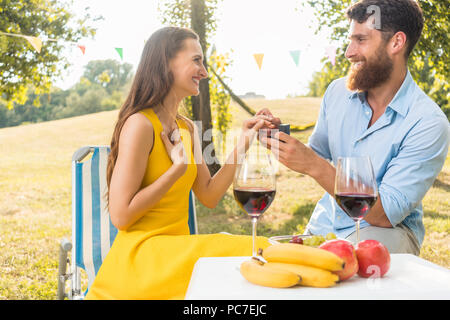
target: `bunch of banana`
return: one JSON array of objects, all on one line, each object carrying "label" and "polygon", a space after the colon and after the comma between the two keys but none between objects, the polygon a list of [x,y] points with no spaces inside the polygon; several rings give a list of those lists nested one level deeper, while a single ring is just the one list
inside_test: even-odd
[{"label": "bunch of banana", "polygon": [[302,278],[297,274],[291,271],[282,269],[272,268],[267,268],[263,262],[258,259],[253,257],[251,260],[243,262],[240,267],[240,271],[244,278],[250,282],[258,285],[271,287],[278,288],[284,288],[291,287],[300,283]]},{"label": "bunch of banana", "polygon": [[332,271],[339,271],[343,269],[346,263],[338,256],[326,250],[322,249],[299,244],[287,243],[278,244],[272,245],[263,250],[260,248],[258,253],[268,262],[279,262],[300,264],[327,270]]},{"label": "bunch of banana", "polygon": [[335,285],[339,281],[339,277],[332,271],[338,271],[343,269],[345,265],[344,261],[336,255],[328,251],[299,244],[285,243],[270,246],[263,250],[260,249],[259,254],[268,262],[265,263],[253,257],[251,261],[243,262],[240,270],[245,279],[255,284],[272,287],[288,287],[298,285],[317,287],[330,287]]}]

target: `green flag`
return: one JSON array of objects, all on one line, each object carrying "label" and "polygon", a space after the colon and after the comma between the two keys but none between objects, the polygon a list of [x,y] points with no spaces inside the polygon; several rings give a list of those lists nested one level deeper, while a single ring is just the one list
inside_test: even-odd
[{"label": "green flag", "polygon": [[123,48],[115,48],[115,49],[119,55],[122,61],[123,59]]},{"label": "green flag", "polygon": [[291,56],[294,61],[294,64],[295,62],[296,66],[298,66],[300,53],[300,50],[292,50],[294,51],[290,51]]}]

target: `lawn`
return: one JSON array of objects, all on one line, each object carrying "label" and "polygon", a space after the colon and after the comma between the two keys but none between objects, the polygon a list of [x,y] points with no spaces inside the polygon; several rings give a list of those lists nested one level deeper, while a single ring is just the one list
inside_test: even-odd
[{"label": "lawn", "polygon": [[[83,145],[108,145],[117,116],[117,110],[61,120],[10,128],[0,129],[0,299],[55,299],[59,241],[63,237],[71,238],[71,158],[74,151]],[[306,224],[317,200],[321,197],[323,191],[311,178],[288,170],[281,165],[277,179],[277,195],[271,207],[262,217],[258,227],[258,234],[267,236],[292,233],[303,228]],[[426,234],[420,257],[450,269],[450,164],[448,156],[444,168],[424,200]],[[224,231],[239,234],[251,234],[250,219],[240,211],[229,190],[216,209],[208,209],[197,203],[199,231],[205,233]],[[266,106],[285,122],[297,125],[305,125],[316,119],[320,102],[317,98],[295,98],[282,100],[249,100],[245,101],[256,110]],[[233,103],[231,109],[234,133],[248,115]],[[305,143],[312,131],[308,131],[292,134]]]}]

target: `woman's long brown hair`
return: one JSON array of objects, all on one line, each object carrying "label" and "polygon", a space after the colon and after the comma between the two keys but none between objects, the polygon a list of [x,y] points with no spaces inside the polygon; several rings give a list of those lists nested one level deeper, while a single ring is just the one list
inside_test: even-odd
[{"label": "woman's long brown hair", "polygon": [[[169,62],[183,47],[184,40],[190,38],[198,40],[198,35],[190,29],[177,27],[165,27],[153,33],[146,43],[131,87],[128,95],[120,110],[113,134],[110,146],[111,150],[108,158],[107,171],[107,185],[109,190],[112,175],[118,155],[120,133],[126,120],[132,115],[147,108],[152,108],[162,103],[164,99],[168,94],[173,83],[173,76],[169,67]],[[109,201],[109,191],[108,193],[108,203]]]}]

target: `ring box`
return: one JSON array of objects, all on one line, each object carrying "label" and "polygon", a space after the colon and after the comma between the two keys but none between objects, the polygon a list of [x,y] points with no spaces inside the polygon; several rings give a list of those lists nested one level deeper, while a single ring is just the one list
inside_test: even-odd
[{"label": "ring box", "polygon": [[274,129],[261,129],[259,130],[259,134],[269,138],[273,136],[277,131],[280,131],[290,135],[290,124],[280,124],[278,128]]},{"label": "ring box", "polygon": [[290,135],[290,124],[280,124],[279,127],[279,131],[283,132],[289,135]]}]

